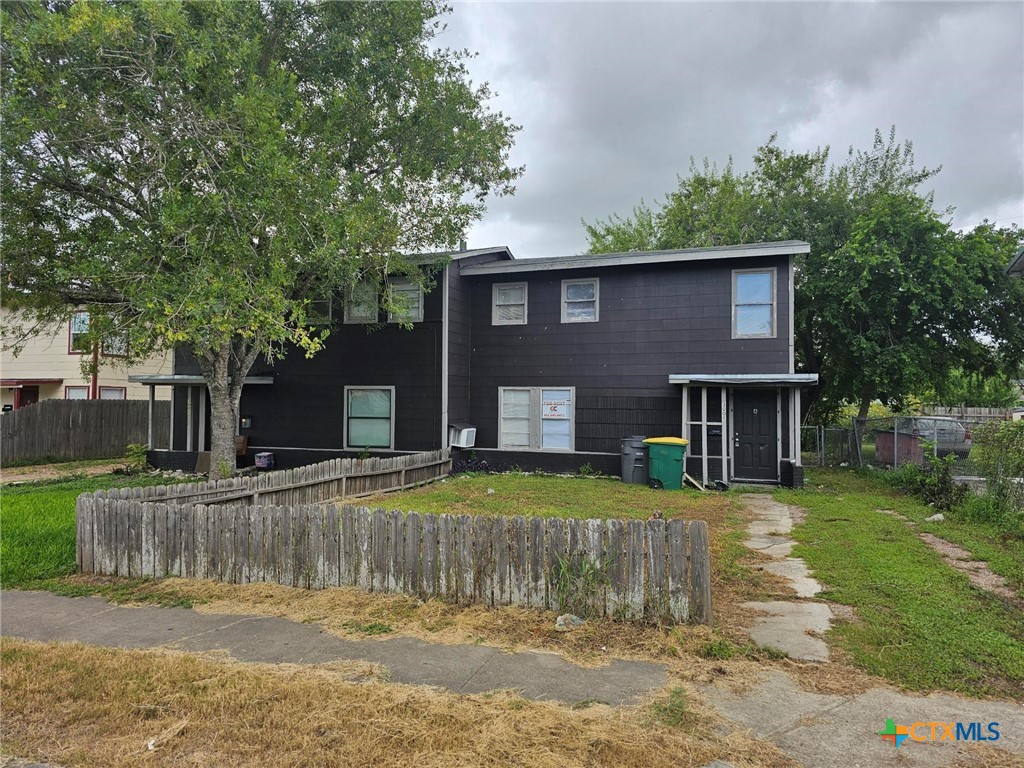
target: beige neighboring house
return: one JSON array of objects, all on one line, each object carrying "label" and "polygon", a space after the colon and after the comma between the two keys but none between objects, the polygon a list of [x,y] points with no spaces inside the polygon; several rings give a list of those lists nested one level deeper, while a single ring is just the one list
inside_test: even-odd
[{"label": "beige neighboring house", "polygon": [[[149,399],[149,387],[128,382],[128,374],[171,374],[173,355],[169,352],[126,367],[117,363],[124,357],[124,349],[113,343],[102,345],[100,349],[85,349],[77,338],[88,329],[88,312],[74,312],[70,320],[51,326],[46,332],[35,335],[26,342],[17,356],[7,349],[7,338],[2,339],[4,348],[0,354],[0,387],[3,411],[10,411],[47,399]],[[83,375],[82,362],[85,355],[95,355],[101,364],[96,376]],[[0,333],[5,333],[14,315],[3,309],[0,313]],[[170,388],[157,388],[157,398],[169,399]]]}]

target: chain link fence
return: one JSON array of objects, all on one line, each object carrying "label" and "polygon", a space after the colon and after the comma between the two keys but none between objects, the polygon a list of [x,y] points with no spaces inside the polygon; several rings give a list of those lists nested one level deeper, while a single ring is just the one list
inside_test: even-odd
[{"label": "chain link fence", "polygon": [[852,431],[848,429],[818,425],[801,427],[801,457],[803,466],[824,467],[850,466],[852,455]]},{"label": "chain link fence", "polygon": [[885,418],[854,420],[850,432],[852,465],[891,468],[912,464],[926,466],[930,457],[944,458],[951,457],[953,476],[961,478],[973,478],[982,476],[980,470],[972,460],[973,432],[982,421],[942,416],[897,416]]}]

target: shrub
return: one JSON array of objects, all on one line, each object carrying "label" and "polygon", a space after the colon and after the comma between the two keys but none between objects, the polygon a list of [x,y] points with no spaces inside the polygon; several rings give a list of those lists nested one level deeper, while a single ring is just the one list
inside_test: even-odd
[{"label": "shrub", "polygon": [[1009,530],[1024,529],[1024,421],[1003,421],[984,424],[975,431],[972,457],[986,479],[986,491],[978,501],[972,500],[961,511],[964,517],[992,522]]},{"label": "shrub", "polygon": [[953,510],[963,504],[969,493],[966,487],[955,482],[952,473],[952,466],[957,458],[952,455],[941,458],[934,455],[934,451],[926,444],[925,451],[926,467],[910,464],[886,472],[884,476],[888,482],[904,492],[917,496],[936,509],[944,512]]}]

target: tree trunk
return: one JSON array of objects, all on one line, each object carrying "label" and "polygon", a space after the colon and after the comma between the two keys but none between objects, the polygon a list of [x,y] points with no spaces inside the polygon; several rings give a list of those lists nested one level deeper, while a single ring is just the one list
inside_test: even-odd
[{"label": "tree trunk", "polygon": [[208,388],[211,412],[211,438],[210,479],[215,480],[234,476],[236,469],[236,451],[235,442],[239,421],[239,405],[245,377],[248,373],[258,353],[258,344],[240,342],[234,345],[226,344],[218,349],[194,350]]},{"label": "tree trunk", "polygon": [[854,418],[854,442],[857,465],[863,467],[863,461],[862,448],[867,418],[872,398],[868,395],[863,395],[860,402],[858,416]]}]

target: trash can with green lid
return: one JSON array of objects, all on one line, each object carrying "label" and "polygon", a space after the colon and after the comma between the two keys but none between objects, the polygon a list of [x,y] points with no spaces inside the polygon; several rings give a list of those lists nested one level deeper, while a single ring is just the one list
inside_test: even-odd
[{"label": "trash can with green lid", "polygon": [[682,488],[682,477],[684,470],[684,461],[688,440],[674,437],[656,437],[643,440],[649,446],[649,485],[653,488],[661,488],[669,490],[677,490]]}]

